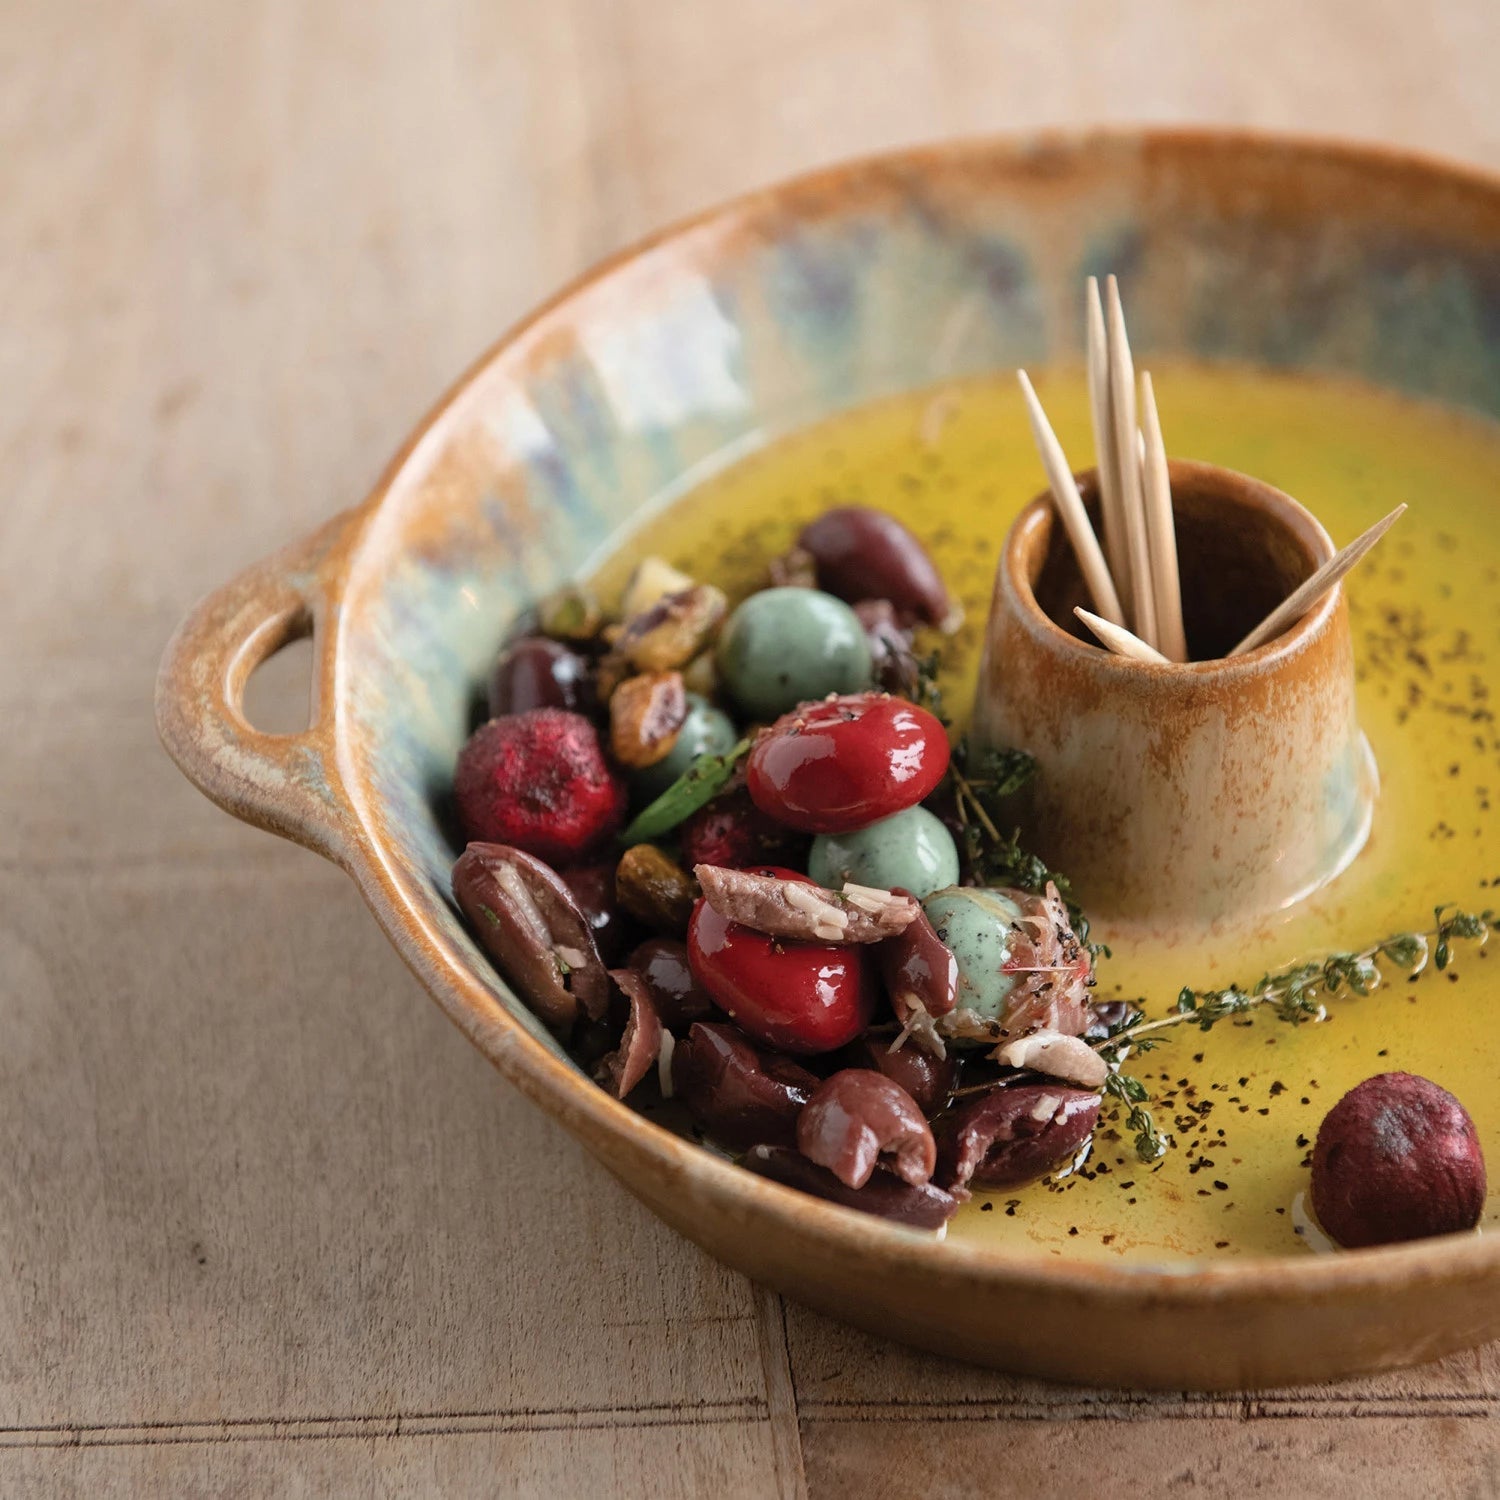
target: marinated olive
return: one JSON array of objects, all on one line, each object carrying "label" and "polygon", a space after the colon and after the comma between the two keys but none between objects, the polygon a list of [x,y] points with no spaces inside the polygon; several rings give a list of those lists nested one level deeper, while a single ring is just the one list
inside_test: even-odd
[{"label": "marinated olive", "polygon": [[951,1052],[944,1058],[939,1058],[908,1040],[895,1051],[891,1050],[889,1037],[866,1037],[858,1040],[851,1050],[851,1066],[878,1070],[905,1090],[929,1117],[945,1106],[957,1085],[960,1065]]},{"label": "marinated olive", "polygon": [[939,1230],[957,1211],[960,1200],[929,1181],[913,1186],[882,1167],[876,1170],[862,1188],[850,1188],[831,1172],[806,1158],[800,1152],[775,1145],[756,1145],[744,1156],[743,1165],[752,1172],[837,1205],[878,1216],[913,1229]]},{"label": "marinated olive", "polygon": [[686,945],[669,938],[650,938],[631,951],[626,967],[639,975],[648,988],[662,1021],[669,1029],[678,1030],[708,1015],[712,1003],[708,994],[692,976]]},{"label": "marinated olive", "polygon": [[727,1146],[740,1149],[766,1142],[789,1147],[794,1143],[797,1116],[818,1085],[817,1077],[787,1058],[760,1052],[736,1027],[720,1022],[697,1022],[673,1050],[671,1065],[672,1087],[697,1124]]},{"label": "marinated olive", "polygon": [[816,561],[819,587],[850,602],[873,598],[888,599],[904,617],[935,625],[943,622],[951,610],[948,595],[938,571],[920,542],[894,515],[867,507],[837,507],[818,517],[803,530],[798,542]]},{"label": "marinated olive", "polygon": [[831,1171],[850,1189],[864,1186],[880,1161],[908,1184],[919,1185],[931,1177],[936,1161],[936,1146],[928,1123],[914,1098],[883,1072],[869,1069],[843,1069],[822,1082],[802,1110],[797,1123],[797,1145],[802,1154]]},{"label": "marinated olive", "polygon": [[943,725],[931,714],[908,701],[876,693],[863,693],[806,704],[778,719],[757,741],[746,763],[746,784],[757,806],[777,821],[811,833],[842,833],[865,827],[920,802],[937,787],[948,767],[950,751]]},{"label": "marinated olive", "polygon": [[1088,1140],[1097,1122],[1101,1102],[1099,1093],[1054,1084],[998,1087],[971,1100],[938,1123],[938,1164],[933,1180],[949,1191],[959,1191],[972,1182],[981,1187],[1004,1188],[1031,1181],[1074,1156]]},{"label": "marinated olive", "polygon": [[938,936],[958,961],[959,978],[957,1006],[988,1020],[1001,1020],[1006,1004],[1021,975],[1007,971],[1013,923],[1022,916],[1021,907],[1007,895],[990,889],[953,887],[928,896],[923,908]]},{"label": "marinated olive", "polygon": [[737,733],[728,716],[697,694],[688,692],[686,714],[673,746],[666,756],[652,765],[632,771],[628,779],[632,802],[642,807],[654,800],[685,772],[700,754],[724,754],[736,744]]},{"label": "marinated olive", "polygon": [[615,889],[615,865],[611,863],[591,863],[570,867],[560,872],[560,877],[569,889],[589,925],[601,956],[607,965],[614,966],[623,955],[632,934],[633,924],[620,908]]},{"label": "marinated olive", "polygon": [[828,594],[809,589],[783,587],[764,590],[750,596],[732,613],[719,638],[716,661],[729,692],[748,716],[762,720],[774,718],[801,703],[834,694],[857,693],[871,686],[872,657],[862,624],[848,605]]},{"label": "marinated olive", "polygon": [[554,707],[582,713],[592,713],[594,698],[589,668],[581,656],[559,642],[533,635],[513,642],[501,653],[491,675],[488,692],[489,711],[492,717],[521,713],[534,708]]},{"label": "marinated olive", "polygon": [[940,820],[920,806],[914,806],[860,829],[843,833],[818,835],[812,842],[807,873],[819,884],[837,890],[847,882],[882,888],[902,887],[921,900],[941,889],[956,885],[959,878],[959,858],[954,840]]}]

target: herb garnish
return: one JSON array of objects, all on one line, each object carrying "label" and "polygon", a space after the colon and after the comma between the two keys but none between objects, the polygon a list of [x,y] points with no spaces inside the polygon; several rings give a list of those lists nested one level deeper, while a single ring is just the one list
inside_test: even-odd
[{"label": "herb garnish", "polygon": [[705,754],[698,756],[685,772],[632,820],[620,837],[627,845],[647,842],[661,837],[683,822],[716,796],[731,779],[740,761],[749,751],[752,741],[746,737],[724,754]]}]

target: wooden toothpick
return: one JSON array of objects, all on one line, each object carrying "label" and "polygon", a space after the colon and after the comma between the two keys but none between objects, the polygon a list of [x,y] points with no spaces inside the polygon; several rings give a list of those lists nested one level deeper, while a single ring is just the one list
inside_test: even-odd
[{"label": "wooden toothpick", "polygon": [[1156,612],[1142,490],[1133,366],[1117,280],[1112,274],[1106,281],[1106,322],[1111,410],[1114,434],[1114,451],[1119,477],[1121,502],[1127,542],[1132,610],[1129,622],[1138,636],[1154,648],[1160,645],[1156,637]]},{"label": "wooden toothpick", "polygon": [[1125,618],[1114,584],[1088,517],[1068,463],[1025,370],[1018,370],[1017,377],[1025,399],[1034,438],[1046,472],[1054,500],[1079,562],[1086,585],[1099,612],[1108,620],[1123,626]]},{"label": "wooden toothpick", "polygon": [[1095,615],[1081,606],[1076,606],[1074,612],[1110,651],[1118,655],[1136,660],[1158,664],[1169,664],[1167,658],[1127,630]]},{"label": "wooden toothpick", "polygon": [[1145,511],[1155,607],[1157,645],[1170,661],[1182,662],[1188,658],[1181,607],[1181,592],[1175,528],[1166,452],[1150,374],[1141,373],[1141,407],[1144,448],[1142,470]]},{"label": "wooden toothpick", "polygon": [[1114,437],[1106,327],[1097,278],[1091,277],[1087,281],[1086,308],[1088,379],[1092,428],[1096,458],[1104,550],[1107,564],[1122,606],[1128,616],[1133,607],[1128,550]]},{"label": "wooden toothpick", "polygon": [[1356,565],[1385,534],[1408,507],[1403,503],[1336,554],[1301,585],[1233,648],[1229,655],[1233,657],[1253,650],[1278,636],[1304,615]]}]

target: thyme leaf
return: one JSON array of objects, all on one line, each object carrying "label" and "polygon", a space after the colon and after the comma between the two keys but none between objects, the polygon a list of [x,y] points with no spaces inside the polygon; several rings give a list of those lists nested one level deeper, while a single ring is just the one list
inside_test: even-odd
[{"label": "thyme leaf", "polygon": [[738,764],[749,751],[752,742],[746,737],[726,753],[718,755],[708,753],[698,756],[684,773],[635,817],[620,836],[625,844],[647,842],[659,838],[683,822],[712,799],[731,779]]}]

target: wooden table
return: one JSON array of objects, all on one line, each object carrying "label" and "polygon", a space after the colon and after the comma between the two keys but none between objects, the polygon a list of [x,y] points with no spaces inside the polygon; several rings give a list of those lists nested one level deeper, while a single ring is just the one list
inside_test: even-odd
[{"label": "wooden table", "polygon": [[[1242,1398],[1152,1397],[1050,1388],[914,1356],[780,1303],[675,1239],[498,1078],[422,996],[341,876],[312,857],[234,824],[189,790],[158,750],[149,716],[153,669],[168,631],[196,595],[362,492],[431,397],[528,304],[590,261],[677,213],[811,164],[917,137],[1090,120],[1216,120],[1393,139],[1500,166],[1499,12],[1490,0],[1263,0],[1258,6],[999,0],[258,0],[254,3],[10,0],[0,15],[0,555],[3,559],[0,770],[0,1493],[739,1495],[1492,1495],[1500,1493],[1500,1354],[1493,1348],[1385,1379]],[[271,726],[296,714],[296,672],[279,660],[257,700]]]}]

